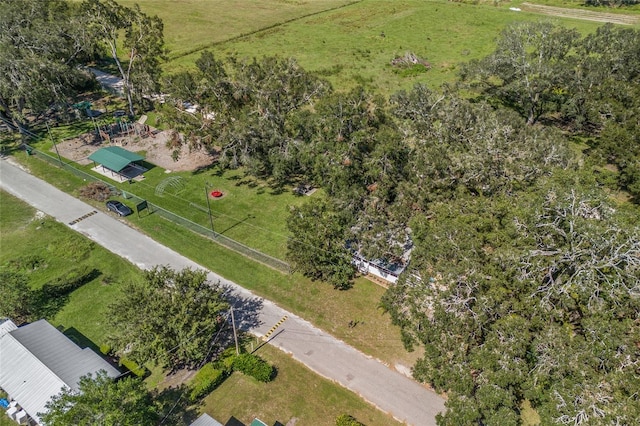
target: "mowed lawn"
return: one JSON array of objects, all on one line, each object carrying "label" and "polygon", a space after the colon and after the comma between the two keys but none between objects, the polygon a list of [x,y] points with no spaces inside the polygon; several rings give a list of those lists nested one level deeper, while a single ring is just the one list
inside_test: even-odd
[{"label": "mowed lawn", "polygon": [[[290,234],[286,226],[286,220],[291,206],[297,206],[308,201],[308,197],[295,195],[292,188],[273,189],[266,182],[244,175],[242,170],[232,170],[223,172],[215,168],[194,173],[188,172],[174,172],[167,174],[158,166],[146,172],[144,181],[117,185],[124,190],[180,215],[207,228],[211,227],[208,211],[210,207],[215,231],[271,256],[282,259],[286,258],[286,244]],[[209,195],[215,190],[223,192],[222,198],[214,198]],[[321,196],[321,192],[317,192],[314,196]]]},{"label": "mowed lawn", "polygon": [[46,216],[4,191],[0,191],[0,265],[4,267],[24,263],[25,259],[39,259],[39,265],[33,269],[20,269],[26,274],[32,288],[36,289],[56,278],[62,276],[71,269],[85,267],[99,271],[97,277],[72,292],[61,309],[46,319],[56,326],[61,327],[85,344],[90,342],[97,347],[102,343],[108,330],[106,324],[107,306],[118,293],[122,283],[141,279],[141,272],[135,266],[69,229],[64,225]]},{"label": "mowed lawn", "polygon": [[288,355],[266,344],[255,352],[277,368],[277,375],[275,381],[268,383],[260,383],[252,378],[237,372],[233,373],[225,382],[205,399],[199,410],[208,413],[221,422],[227,421],[232,415],[248,425],[256,417],[270,425],[278,421],[285,425],[291,421],[298,425],[333,426],[337,417],[342,414],[350,414],[363,424],[370,426],[384,426],[401,425],[397,421],[365,402],[352,392],[316,375],[309,376],[307,369]]},{"label": "mowed lawn", "polygon": [[[73,266],[87,266],[100,270],[100,276],[71,293],[67,302],[60,311],[48,319],[53,325],[61,328],[73,340],[83,346],[91,345],[96,349],[103,342],[108,329],[105,322],[107,306],[113,299],[124,281],[141,279],[141,272],[135,266],[116,256],[52,219],[41,214],[31,207],[4,191],[0,191],[0,231],[1,239],[0,264],[5,268],[10,261],[35,255],[44,260],[40,267],[28,273],[29,282],[36,288],[65,272]],[[213,395],[207,397],[201,409],[225,421],[232,415],[250,422],[254,416],[282,421],[297,417],[303,424],[330,425],[335,423],[335,417],[343,413],[353,414],[370,425],[388,425],[397,424],[394,420],[365,402],[355,394],[317,375],[279,350],[267,345],[259,349],[258,354],[279,368],[275,381],[267,384],[259,383],[239,373],[233,374]]]}]

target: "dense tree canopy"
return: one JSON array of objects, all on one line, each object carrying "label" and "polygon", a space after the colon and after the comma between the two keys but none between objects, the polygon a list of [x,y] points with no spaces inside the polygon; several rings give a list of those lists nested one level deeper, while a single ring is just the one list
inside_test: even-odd
[{"label": "dense tree canopy", "polygon": [[[217,60],[211,52],[204,52],[196,62],[197,70],[183,72],[165,78],[165,90],[172,95],[173,103],[164,109],[164,117],[177,129],[183,132],[188,143],[202,144],[213,150],[220,149],[220,163],[224,166],[234,168],[244,166],[253,174],[260,177],[270,177],[281,184],[300,171],[299,147],[305,142],[300,138],[305,132],[297,115],[330,89],[328,83],[308,73],[292,59],[267,58],[249,61],[231,57],[224,61]],[[186,102],[198,105],[199,110],[195,115],[184,111],[183,106]]]},{"label": "dense tree canopy", "polygon": [[346,233],[349,216],[324,199],[315,199],[299,207],[293,208],[288,220],[289,228],[295,237],[289,238],[288,247],[291,262],[294,269],[314,279],[320,279],[330,282],[337,288],[347,288],[355,273],[351,263],[351,255],[345,243],[348,237]]},{"label": "dense tree canopy", "polygon": [[82,14],[78,5],[62,0],[26,0],[22,1],[0,0],[0,118],[16,130],[27,126],[26,113],[29,111],[38,115],[55,104],[67,102],[90,81],[90,76],[77,67],[91,56],[95,50],[87,29],[86,17]]},{"label": "dense tree canopy", "polygon": [[470,63],[463,72],[463,79],[492,103],[503,105],[518,112],[531,124],[541,120],[569,131],[575,136],[586,140],[591,150],[590,157],[602,164],[612,165],[620,171],[617,177],[619,186],[635,197],[639,197],[640,159],[640,147],[637,130],[640,114],[640,30],[604,25],[594,33],[581,38],[574,32],[549,23],[518,23],[507,27],[500,38],[495,52],[484,59]]},{"label": "dense tree canopy", "polygon": [[221,325],[221,314],[229,308],[217,284],[207,281],[206,271],[186,269],[178,272],[164,266],[145,271],[145,281],[126,284],[120,297],[110,306],[108,320],[113,331],[107,339],[117,353],[124,355],[141,364],[152,362],[165,367],[177,368],[183,366],[195,366],[202,362],[211,351],[211,346],[214,342],[213,337]]},{"label": "dense tree canopy", "polygon": [[638,397],[634,392],[639,382],[637,375],[640,299],[640,232],[603,200],[577,190],[558,189],[554,186],[541,195],[462,198],[458,201],[431,205],[432,219],[417,220],[412,225],[416,247],[410,273],[404,275],[399,284],[389,290],[383,302],[403,331],[406,343],[422,342],[426,349],[425,356],[415,365],[414,376],[431,383],[439,390],[448,391],[448,411],[440,423],[454,425],[476,422],[487,425],[519,424],[520,402],[526,397],[536,407],[545,424],[583,424],[589,420],[606,424],[635,424],[639,419],[639,412],[624,407],[638,406]]},{"label": "dense tree canopy", "polygon": [[[124,88],[129,104],[130,114],[134,115],[134,102],[143,103],[143,95],[156,94],[160,73],[159,63],[163,57],[163,24],[159,18],[146,16],[137,5],[131,9],[123,6],[112,0],[87,0],[83,2],[71,2],[67,0],[0,0],[0,118],[15,130],[27,127],[27,114],[36,116],[53,108],[65,109],[72,104],[76,95],[82,91],[95,88],[95,78],[81,67],[105,55],[112,56],[125,83]],[[127,58],[121,60],[122,50],[126,50]]]},{"label": "dense tree canopy", "polygon": [[[541,24],[516,24],[506,29],[494,54],[468,66],[462,76],[480,96],[470,102],[418,88],[394,97],[395,110],[413,149],[410,178],[401,190],[415,211],[409,223],[415,245],[410,268],[384,297],[383,304],[401,327],[406,345],[424,344],[425,354],[414,367],[414,376],[449,394],[447,413],[439,418],[440,425],[478,424],[489,425],[521,424],[522,400],[528,400],[540,415],[543,424],[636,424],[640,418],[637,392],[640,331],[640,233],[635,206],[630,215],[602,190],[600,165],[610,163],[619,168],[618,186],[636,195],[638,115],[638,31],[605,26],[586,38],[547,23]],[[590,148],[576,158],[569,149],[570,141],[553,127],[588,143]]]},{"label": "dense tree canopy", "polygon": [[156,425],[158,418],[158,410],[144,384],[140,379],[128,377],[116,381],[110,378],[102,370],[94,378],[90,375],[80,379],[78,393],[66,387],[46,404],[47,413],[40,413],[43,424],[47,426],[65,426],[69,425],[86,426]]}]

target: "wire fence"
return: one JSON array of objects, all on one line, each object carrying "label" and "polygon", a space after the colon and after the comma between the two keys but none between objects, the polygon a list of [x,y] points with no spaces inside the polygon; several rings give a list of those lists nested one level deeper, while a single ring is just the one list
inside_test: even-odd
[{"label": "wire fence", "polygon": [[[183,217],[173,212],[147,201],[147,205],[152,214],[156,214],[168,220],[199,234],[209,238],[220,245],[275,269],[288,274],[291,270],[288,263],[280,259],[273,257],[223,235]],[[133,193],[127,190],[123,190],[93,175],[75,167],[73,165],[42,151],[38,150],[31,146],[25,144],[25,148],[29,155],[34,155],[79,177],[90,182],[100,182],[106,185],[114,192],[120,194],[126,199],[130,199],[138,204],[145,200]]]}]

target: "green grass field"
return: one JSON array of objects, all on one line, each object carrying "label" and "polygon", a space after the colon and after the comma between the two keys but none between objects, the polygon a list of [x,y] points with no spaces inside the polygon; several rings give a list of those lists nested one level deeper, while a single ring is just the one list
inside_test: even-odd
[{"label": "green grass field", "polygon": [[277,0],[229,0],[221,1],[187,0],[172,1],[162,0],[119,0],[118,2],[129,7],[137,3],[146,14],[159,16],[164,22],[165,43],[169,51],[169,58],[174,59],[194,51],[213,46],[218,43],[265,28],[327,10],[334,9],[353,2],[353,0],[303,0],[299,1]]},{"label": "green grass field", "polygon": [[266,344],[255,353],[277,367],[278,373],[276,379],[269,383],[260,383],[253,379],[240,373],[234,373],[218,388],[205,399],[200,411],[205,412],[223,423],[232,415],[248,425],[256,416],[271,426],[276,420],[284,424],[295,419],[298,425],[335,426],[335,418],[342,414],[350,414],[367,426],[388,426],[400,424],[391,417],[371,407],[352,392],[316,375],[310,376],[307,369],[302,365],[277,349]]},{"label": "green grass field", "polygon": [[[286,252],[286,244],[289,233],[286,227],[286,219],[290,206],[297,206],[305,201],[305,197],[295,196],[290,188],[286,188],[281,191],[275,190],[262,181],[244,175],[241,170],[221,172],[215,168],[196,173],[186,172],[174,172],[167,174],[158,166],[145,173],[145,181],[119,185],[123,189],[164,208],[173,211],[209,229],[210,223],[207,211],[207,198],[211,191],[220,190],[225,195],[218,199],[209,197],[209,203],[212,213],[215,231],[274,257],[284,259]],[[157,190],[168,179],[172,180],[172,184],[166,185],[164,191]]]},{"label": "green grass field", "polygon": [[126,281],[140,279],[142,274],[135,266],[118,257],[52,219],[41,214],[21,201],[0,190],[0,232],[2,236],[0,255],[0,265],[6,266],[11,262],[16,263],[23,259],[36,257],[42,261],[36,269],[26,271],[31,286],[36,289],[68,271],[72,266],[79,267],[85,266],[99,271],[99,275],[70,294],[66,304],[54,315],[46,319],[56,326],[62,327],[84,344],[91,343],[97,347],[102,343],[106,333],[105,318],[108,305],[119,290],[121,284]]},{"label": "green grass field", "polygon": [[[66,271],[72,265],[87,265],[100,271],[102,275],[73,292],[64,306],[55,316],[47,319],[54,325],[62,328],[70,338],[83,346],[90,345],[95,349],[102,343],[107,330],[105,324],[106,308],[119,289],[121,284],[127,280],[141,279],[141,273],[136,267],[98,246],[50,218],[39,215],[37,211],[4,191],[0,191],[0,233],[2,237],[2,250],[0,254],[0,265],[27,255],[37,255],[44,260],[43,266],[29,273],[29,278],[35,288]],[[201,410],[225,420],[232,415],[250,422],[252,416],[285,420],[296,417],[304,424],[333,425],[336,416],[344,412],[352,414],[370,425],[386,425],[395,424],[392,419],[363,401],[356,395],[329,381],[321,378],[285,354],[270,346],[263,346],[257,353],[279,368],[276,380],[268,384],[261,384],[238,373],[232,376],[206,400]],[[0,425],[8,424],[0,419]],[[156,384],[162,379],[154,379]]]},{"label": "green grass field", "polygon": [[[516,21],[530,21],[551,18],[535,14],[508,10],[511,3],[475,5],[441,0],[405,0],[401,1],[367,0],[350,3],[346,1],[309,1],[287,2],[272,0],[258,2],[246,0],[219,2],[185,1],[177,11],[174,3],[160,0],[137,1],[145,12],[158,15],[165,20],[165,35],[168,47],[172,52],[164,69],[171,71],[191,67],[203,48],[209,48],[217,55],[235,54],[242,58],[276,55],[283,57],[295,57],[304,68],[322,73],[337,89],[347,89],[358,84],[370,85],[387,94],[409,88],[419,81],[434,87],[455,79],[461,63],[484,56],[492,51],[496,37],[507,24]],[[390,60],[411,52],[431,63],[431,69],[425,72],[402,71],[392,66]],[[565,19],[560,21],[583,32],[592,31],[599,25],[593,22]],[[122,4],[132,4],[133,0],[122,0]]]}]

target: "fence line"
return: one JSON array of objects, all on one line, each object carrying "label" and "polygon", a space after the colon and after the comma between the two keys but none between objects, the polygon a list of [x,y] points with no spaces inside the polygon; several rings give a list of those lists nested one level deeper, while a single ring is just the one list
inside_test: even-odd
[{"label": "fence line", "polygon": [[[150,202],[147,202],[152,213],[157,214],[166,219],[191,230],[192,231],[209,238],[220,245],[268,266],[285,273],[290,273],[290,266],[288,263],[259,251],[199,224],[198,224],[175,213]],[[79,177],[89,181],[100,182],[106,185],[113,191],[128,199],[132,199],[136,204],[144,200],[135,194],[127,190],[122,190],[110,183],[77,168],[51,155],[25,144],[28,153],[34,154],[48,162],[72,173]]]}]

